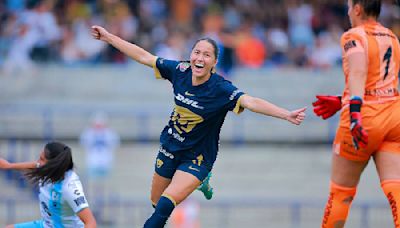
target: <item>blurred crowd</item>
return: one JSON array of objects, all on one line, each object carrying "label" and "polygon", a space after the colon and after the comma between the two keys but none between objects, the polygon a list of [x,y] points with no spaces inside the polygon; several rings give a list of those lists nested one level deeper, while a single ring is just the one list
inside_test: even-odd
[{"label": "blurred crowd", "polygon": [[[131,42],[138,44],[147,50],[161,57],[182,60],[188,59],[191,47],[196,39],[207,36],[216,40],[220,47],[221,52],[218,65],[220,73],[227,75],[236,66],[255,68],[263,67],[292,66],[326,69],[341,63],[340,35],[350,27],[347,16],[347,1],[311,0],[79,0],[0,0],[0,70],[8,74],[18,71],[30,71],[36,64],[47,63],[54,63],[72,66],[101,63],[124,64],[128,62],[125,56],[110,46],[92,39],[90,35],[90,26],[96,24],[101,25],[113,33]],[[400,33],[400,9],[394,4],[395,0],[383,0],[380,22],[392,29],[399,37]]]}]

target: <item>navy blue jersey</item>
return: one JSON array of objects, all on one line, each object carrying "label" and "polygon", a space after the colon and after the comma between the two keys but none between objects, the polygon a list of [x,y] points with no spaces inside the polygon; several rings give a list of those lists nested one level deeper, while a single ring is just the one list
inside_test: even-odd
[{"label": "navy blue jersey", "polygon": [[192,86],[192,72],[190,63],[169,60],[158,58],[154,67],[155,69],[156,77],[166,79],[172,83],[175,103],[174,109],[170,117],[168,124],[163,130],[160,137],[160,141],[163,148],[172,153],[188,151],[197,155],[202,155],[207,165],[212,166],[217,156],[220,131],[228,111],[232,111],[238,114],[244,109],[240,107],[240,98],[244,93],[240,91],[229,81],[217,74],[212,74],[209,80],[202,84],[197,86]]}]

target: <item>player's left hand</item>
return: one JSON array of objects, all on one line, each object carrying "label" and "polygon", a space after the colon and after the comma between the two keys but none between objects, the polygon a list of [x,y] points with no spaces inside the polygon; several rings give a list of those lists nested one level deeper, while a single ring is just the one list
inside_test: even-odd
[{"label": "player's left hand", "polygon": [[303,107],[303,108],[292,111],[290,113],[287,118],[288,121],[294,124],[299,125],[302,123],[305,118],[306,114],[305,113],[306,107]]},{"label": "player's left hand", "polygon": [[6,160],[2,158],[0,158],[0,169],[8,169],[10,167],[10,163]]},{"label": "player's left hand", "polygon": [[350,129],[354,146],[356,149],[357,150],[361,148],[365,148],[367,146],[368,140],[368,135],[364,128],[362,127],[361,120],[361,113],[359,112],[353,112],[349,115],[351,115],[351,122]]}]

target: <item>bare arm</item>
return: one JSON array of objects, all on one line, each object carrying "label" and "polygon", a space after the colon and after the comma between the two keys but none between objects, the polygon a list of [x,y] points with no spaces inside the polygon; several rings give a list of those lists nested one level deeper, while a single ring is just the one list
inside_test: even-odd
[{"label": "bare arm", "polygon": [[91,211],[89,208],[86,208],[82,210],[77,214],[78,216],[84,224],[84,227],[87,228],[96,228],[97,226],[97,224],[92,212]]},{"label": "bare arm", "polygon": [[357,52],[351,54],[347,56],[349,63],[349,74],[348,83],[350,92],[350,96],[358,96],[361,98],[365,97],[364,96],[366,79],[367,77],[367,65],[365,55],[364,53]]},{"label": "bare arm", "polygon": [[106,42],[116,48],[120,51],[134,60],[142,64],[152,67],[155,62],[157,57],[140,47],[134,44],[128,42],[115,35],[108,32],[107,30],[100,26],[92,26],[91,35],[92,33],[93,38]]},{"label": "bare arm", "polygon": [[11,163],[6,160],[2,158],[0,158],[0,169],[9,169],[20,170],[24,170],[33,169],[37,167],[37,163],[36,161],[26,162],[15,163]]},{"label": "bare arm", "polygon": [[307,109],[305,107],[297,110],[291,111],[285,109],[277,106],[267,101],[260,98],[254,97],[251,96],[246,94],[247,95],[243,95],[240,99],[241,105],[244,108],[248,109],[253,112],[282,119],[286,120],[294,124],[298,125],[303,121],[305,117],[305,113],[303,112]]}]

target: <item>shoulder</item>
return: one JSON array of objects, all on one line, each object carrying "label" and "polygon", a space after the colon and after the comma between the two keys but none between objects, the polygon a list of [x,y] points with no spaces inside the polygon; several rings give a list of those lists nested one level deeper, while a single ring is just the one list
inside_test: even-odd
[{"label": "shoulder", "polygon": [[158,57],[156,61],[157,68],[158,67],[162,67],[175,68],[175,70],[182,72],[183,72],[187,71],[190,67],[190,62],[188,61],[182,61],[166,59],[159,57]]},{"label": "shoulder", "polygon": [[71,190],[72,188],[72,190],[80,187],[81,183],[79,177],[76,172],[75,172],[72,170],[66,172],[64,180],[64,187]]},{"label": "shoulder", "polygon": [[186,72],[190,70],[191,68],[190,62],[186,61],[180,61],[178,62],[177,60],[176,70],[180,71],[181,72]]},{"label": "shoulder", "polygon": [[346,52],[351,49],[356,48],[358,49],[364,46],[365,46],[365,42],[367,34],[363,28],[364,27],[355,27],[357,28],[353,28],[344,33],[341,37],[341,48],[342,48],[344,52]]},{"label": "shoulder", "polygon": [[349,30],[342,34],[341,38],[341,42],[343,46],[344,42],[348,42],[350,40],[361,40],[364,36],[365,38],[366,34],[365,30],[361,27],[358,27],[350,29]]},{"label": "shoulder", "polygon": [[230,81],[217,74],[215,74],[215,87],[218,93],[226,94],[230,95],[235,91],[239,91],[235,85]]}]

